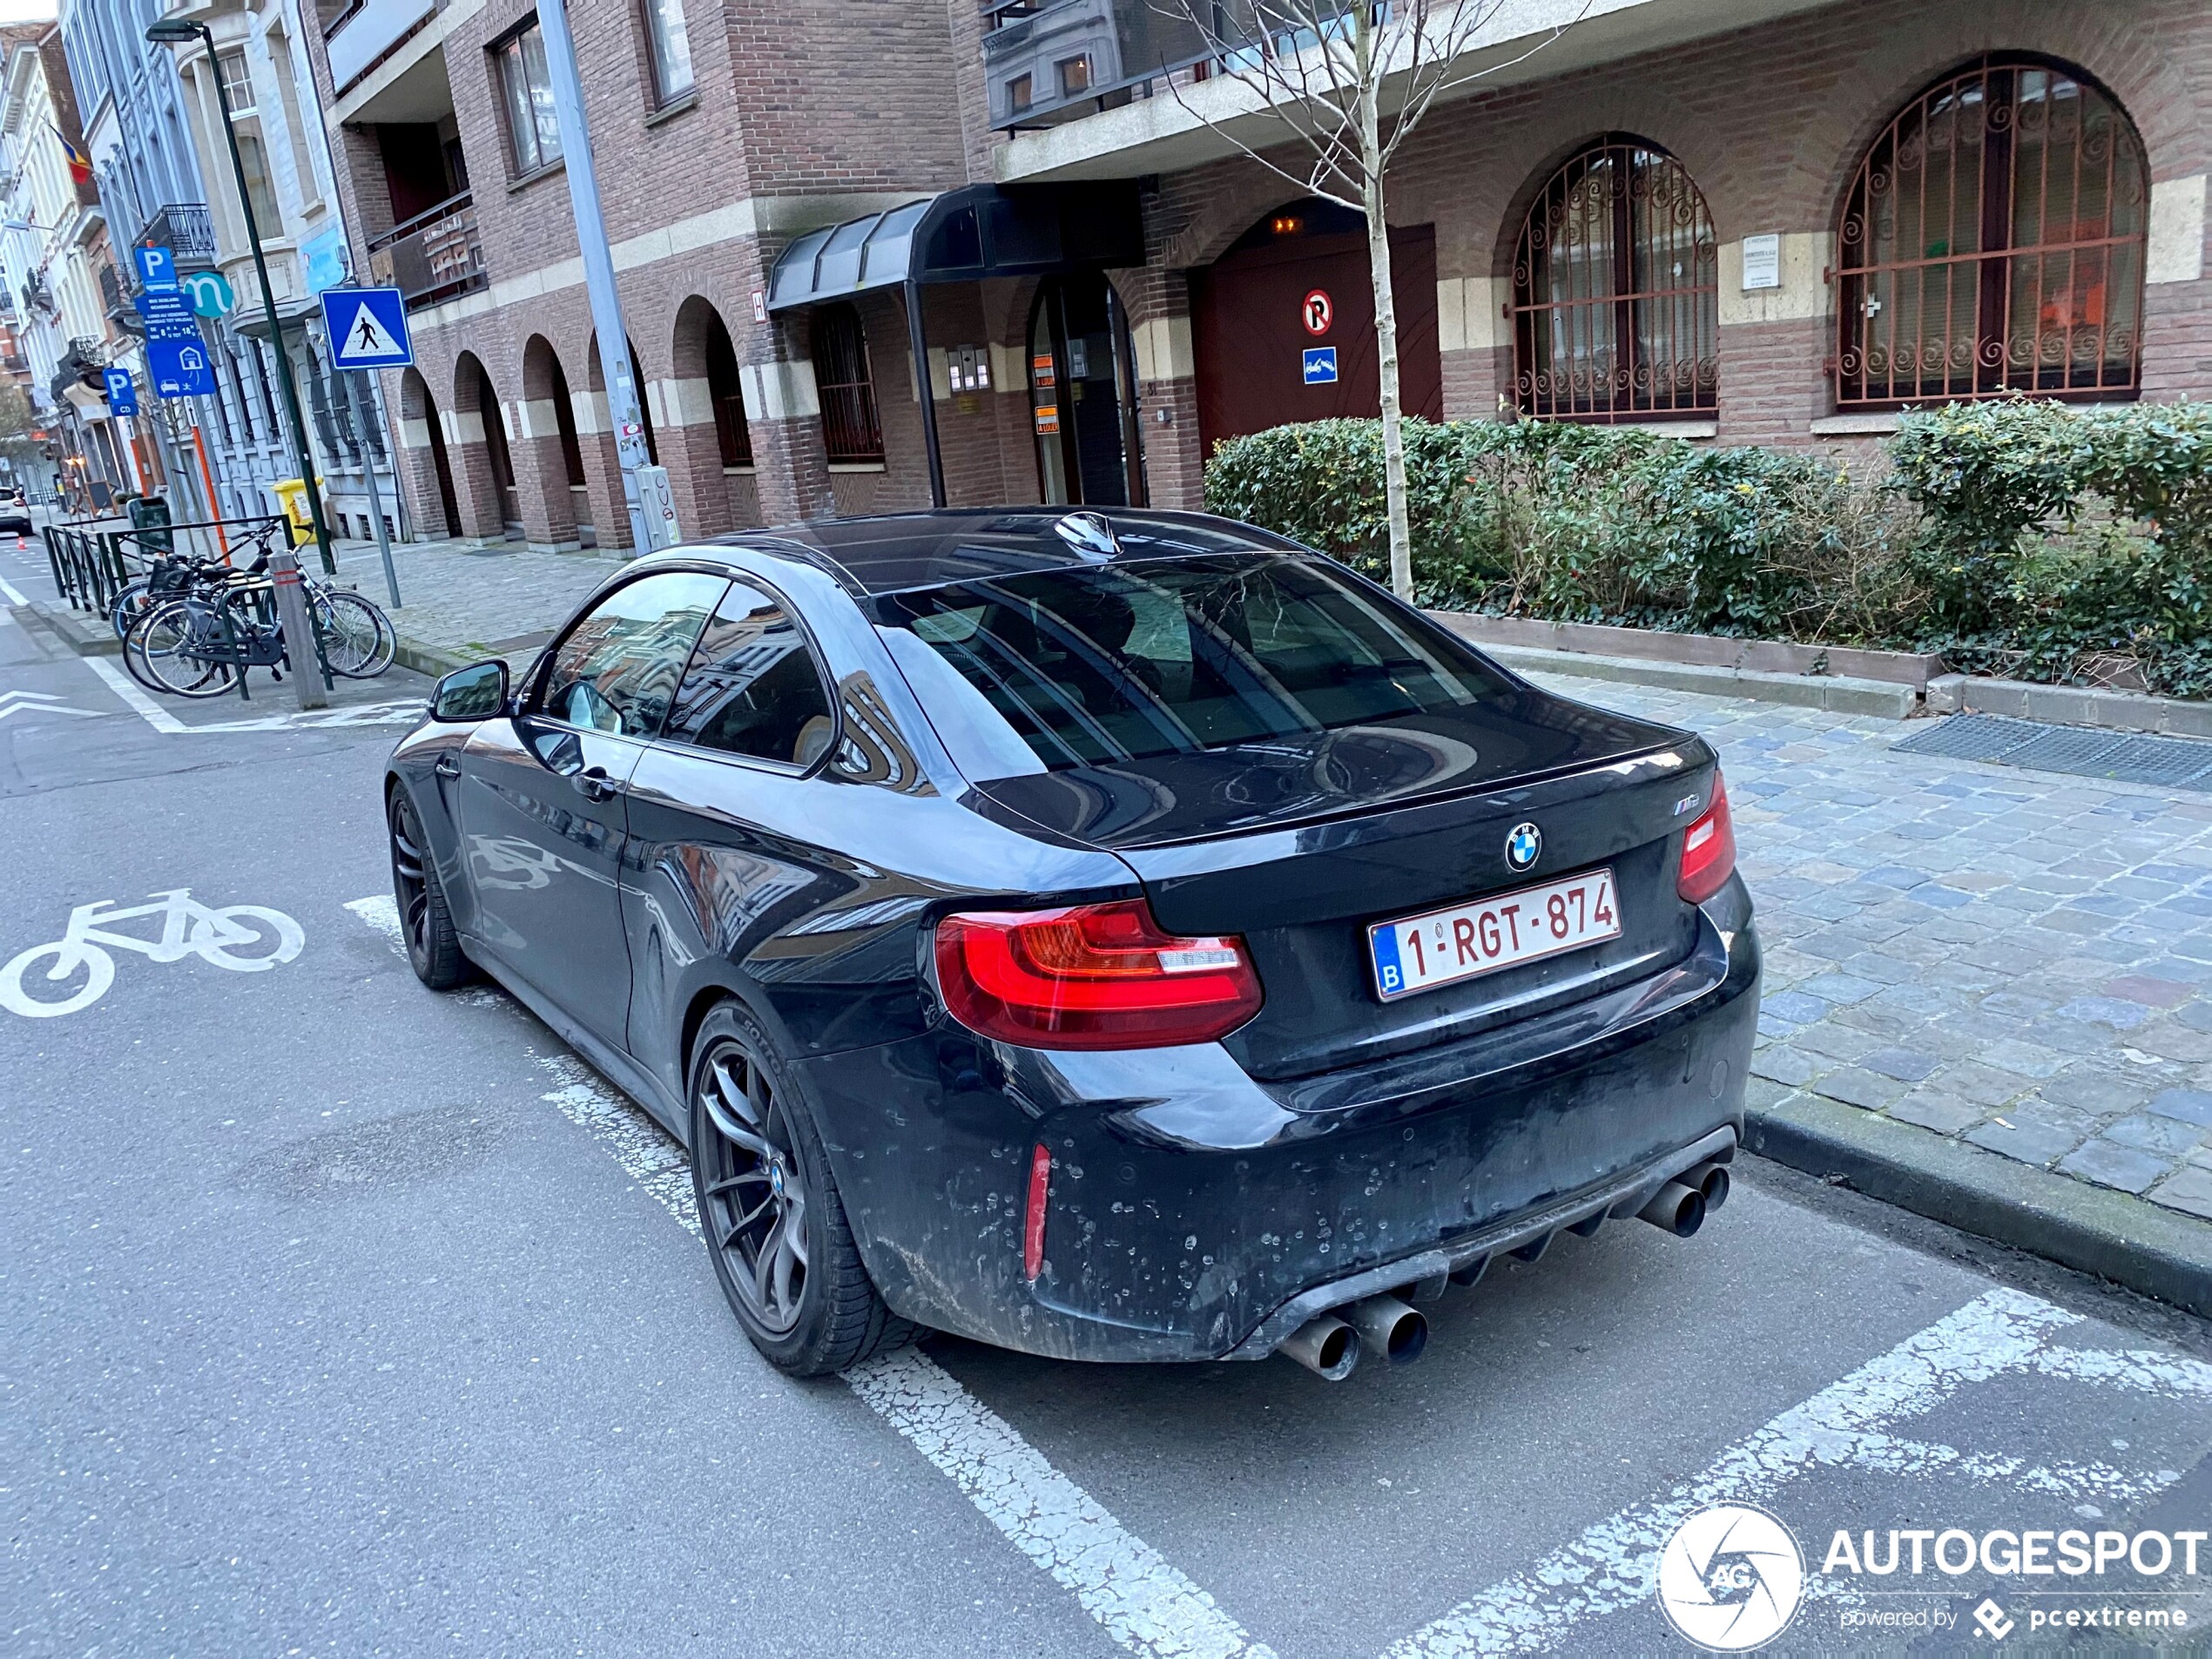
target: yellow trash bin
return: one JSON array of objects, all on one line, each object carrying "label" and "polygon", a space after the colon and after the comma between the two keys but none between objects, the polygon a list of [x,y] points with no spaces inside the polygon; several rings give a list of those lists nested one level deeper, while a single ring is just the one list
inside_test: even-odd
[{"label": "yellow trash bin", "polygon": [[[289,522],[293,546],[311,544],[314,539],[314,523],[307,506],[307,493],[303,480],[295,477],[274,482],[271,487],[279,496],[283,514]],[[316,481],[319,489],[327,489],[327,482],[319,475]]]}]

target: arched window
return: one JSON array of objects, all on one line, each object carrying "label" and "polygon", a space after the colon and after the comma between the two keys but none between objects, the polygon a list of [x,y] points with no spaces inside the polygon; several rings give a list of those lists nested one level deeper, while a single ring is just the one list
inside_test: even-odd
[{"label": "arched window", "polygon": [[832,463],[880,463],[885,456],[865,337],[858,311],[848,304],[822,307],[814,313],[812,324],[813,354],[827,460]]},{"label": "arched window", "polygon": [[1839,407],[1876,406],[1910,400],[1982,398],[2017,392],[2104,396],[2136,388],[2148,192],[2143,148],[2128,118],[2110,98],[2073,71],[2034,60],[1991,57],[1946,78],[1912,100],[1880,133],[1863,161],[1846,199],[1838,233],[1839,334],[1835,381]]},{"label": "arched window", "polygon": [[1702,194],[1678,160],[1643,140],[1613,134],[1574,157],[1547,182],[1528,210],[1514,260],[1513,311],[1517,405],[1525,415],[1606,421],[1696,415],[1716,407],[1717,250],[1712,222]]}]

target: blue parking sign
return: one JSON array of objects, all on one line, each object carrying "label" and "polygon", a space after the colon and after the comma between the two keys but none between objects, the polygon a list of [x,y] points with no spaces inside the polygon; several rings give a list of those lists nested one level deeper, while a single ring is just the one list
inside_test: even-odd
[{"label": "blue parking sign", "polygon": [[138,412],[135,385],[129,370],[118,367],[108,367],[102,371],[110,413],[116,415],[136,415]]},{"label": "blue parking sign", "polygon": [[397,287],[327,288],[320,295],[334,368],[341,369],[368,369],[410,366],[414,361],[403,297]]},{"label": "blue parking sign", "polygon": [[172,250],[166,246],[142,246],[133,248],[133,260],[142,288],[148,293],[174,293],[179,287]]},{"label": "blue parking sign", "polygon": [[1303,380],[1306,385],[1334,383],[1339,380],[1337,348],[1333,347],[1307,347],[1303,354]]}]

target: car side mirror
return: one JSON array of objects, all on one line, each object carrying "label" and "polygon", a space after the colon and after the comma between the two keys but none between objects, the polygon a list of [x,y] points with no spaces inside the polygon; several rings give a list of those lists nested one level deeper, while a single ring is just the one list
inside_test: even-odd
[{"label": "car side mirror", "polygon": [[509,692],[509,668],[503,660],[495,659],[455,670],[438,681],[431,696],[430,718],[435,721],[456,723],[479,720],[495,717],[507,706]]}]

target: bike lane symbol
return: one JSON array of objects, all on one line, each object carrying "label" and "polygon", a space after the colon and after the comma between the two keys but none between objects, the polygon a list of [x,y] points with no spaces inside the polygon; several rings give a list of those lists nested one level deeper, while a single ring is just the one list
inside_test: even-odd
[{"label": "bike lane symbol", "polygon": [[[25,949],[0,968],[0,1006],[24,1017],[46,1018],[82,1011],[105,994],[115,978],[114,948],[137,952],[157,962],[175,962],[191,955],[233,972],[260,972],[296,959],[304,945],[304,933],[297,921],[273,908],[246,904],[212,909],[193,900],[187,887],[149,895],[154,902],[119,907],[104,900],[73,907],[64,939]],[[152,939],[115,930],[113,925],[160,917],[160,936]],[[31,989],[72,981],[81,970],[84,982],[51,1000]],[[32,975],[33,968],[51,955],[52,961],[42,974]]]}]

